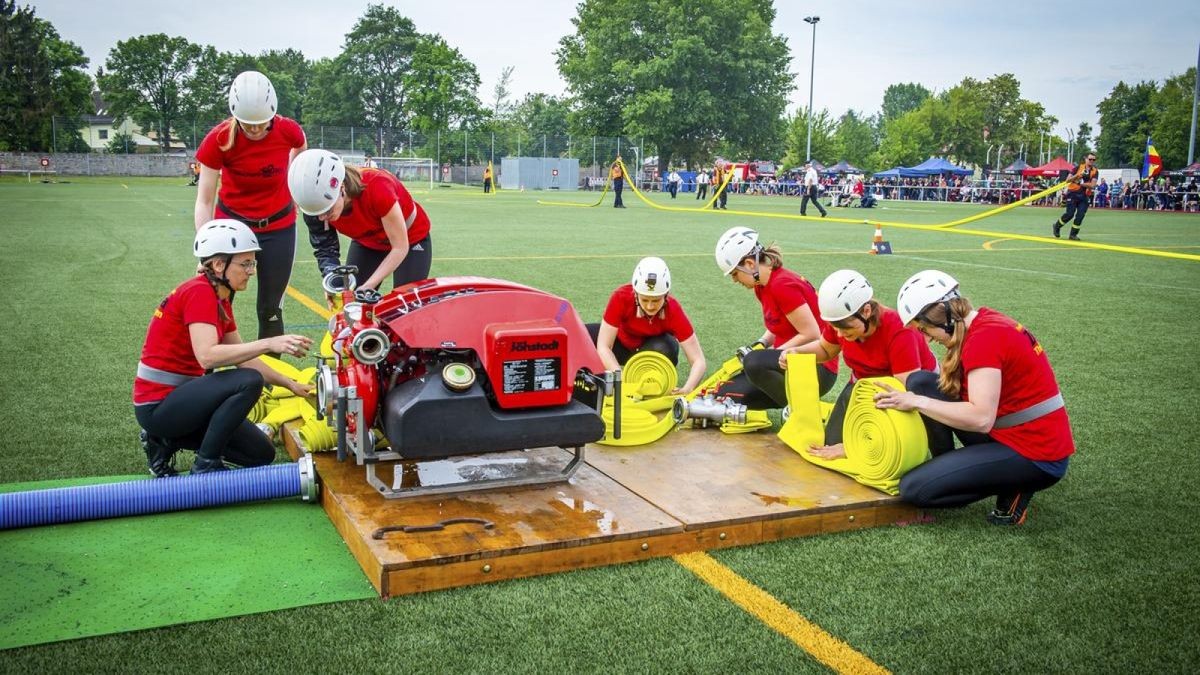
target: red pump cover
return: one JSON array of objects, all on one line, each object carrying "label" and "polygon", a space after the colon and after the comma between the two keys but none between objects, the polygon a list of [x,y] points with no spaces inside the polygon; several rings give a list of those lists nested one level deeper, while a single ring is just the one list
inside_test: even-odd
[{"label": "red pump cover", "polygon": [[529,322],[489,324],[485,330],[487,346],[483,356],[484,366],[492,385],[499,406],[506,409],[560,405],[566,405],[572,398],[574,374],[562,371],[567,362],[568,346],[567,331],[549,320]]}]

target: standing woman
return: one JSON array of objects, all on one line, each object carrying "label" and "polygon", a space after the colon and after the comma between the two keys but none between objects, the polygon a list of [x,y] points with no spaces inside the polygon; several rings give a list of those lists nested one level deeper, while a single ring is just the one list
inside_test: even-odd
[{"label": "standing woman", "polygon": [[289,162],[307,147],[304,132],[295,121],[276,114],[277,98],[269,79],[257,71],[247,71],[238,75],[231,86],[228,99],[231,117],[210,131],[199,146],[195,157],[200,166],[200,177],[194,212],[194,223],[197,230],[215,217],[240,221],[251,228],[259,242],[257,297],[258,337],[262,339],[284,334],[282,302],[290,277],[296,249],[295,213],[285,180]]},{"label": "standing woman", "polygon": [[625,365],[635,352],[656,351],[667,357],[672,363],[677,365],[680,346],[685,351],[690,367],[688,379],[683,386],[673,389],[673,394],[685,394],[694,390],[699,384],[707,368],[705,357],[692,325],[679,302],[670,295],[671,279],[669,268],[660,257],[645,257],[636,265],[631,282],[616,289],[611,296],[601,322],[586,325],[606,369],[612,370]]},{"label": "standing woman", "polygon": [[836,361],[840,354],[851,371],[851,377],[836,401],[825,428],[825,446],[811,448],[812,454],[827,459],[844,458],[843,423],[855,382],[864,378],[892,376],[904,384],[915,371],[936,371],[936,359],[917,330],[905,326],[896,310],[886,307],[874,299],[872,287],[863,275],[853,270],[837,270],[823,281],[818,292],[819,315],[825,323],[818,340],[781,351],[780,366],[786,367],[786,353],[813,353],[819,362]]},{"label": "standing woman", "polygon": [[261,251],[255,235],[241,221],[213,220],[198,230],[193,247],[203,271],[174,289],[156,308],[149,323],[133,387],[133,401],[137,421],[144,430],[142,440],[151,473],[157,477],[174,476],[173,455],[180,447],[197,451],[191,473],[225,470],[225,461],[247,467],[269,464],[276,457],[273,443],[247,417],[266,383],[281,385],[299,396],[307,396],[309,388],[278,373],[257,358],[266,353],[285,353],[301,358],[312,344],[309,338],[298,335],[280,335],[243,344],[234,321],[232,306],[235,293],[245,290],[256,269],[255,253]]},{"label": "standing woman", "polygon": [[357,287],[378,290],[382,281],[390,275],[394,287],[428,278],[432,260],[431,225],[426,212],[413,198],[400,180],[385,170],[346,166],[339,156],[329,151],[314,149],[300,154],[290,168],[287,181],[292,195],[304,217],[320,272],[324,276],[340,264],[339,232],[352,240],[346,263],[358,268],[359,279],[365,278]]},{"label": "standing woman", "polygon": [[[781,253],[777,246],[761,246],[757,232],[747,227],[734,227],[724,233],[717,243],[715,254],[719,269],[736,283],[753,290],[762,307],[765,333],[756,341],[767,349],[750,351],[743,359],[743,372],[718,388],[717,397],[730,396],[750,409],[782,408],[787,405],[784,368],[780,365],[782,352],[790,348],[809,343],[819,338],[825,323],[814,310],[818,305],[817,293],[810,282],[800,275],[784,267]],[[820,393],[824,394],[831,389],[837,378],[837,363],[836,359],[816,365]]]},{"label": "standing woman", "polygon": [[[958,507],[995,495],[996,503],[987,520],[996,525],[1021,525],[1025,520],[1032,495],[1055,484],[1064,476],[1075,448],[1070,424],[1056,379],[1042,346],[1022,324],[989,307],[974,309],[969,300],[958,293],[958,282],[944,272],[929,270],[914,274],[900,290],[897,302],[901,320],[914,325],[930,339],[947,347],[940,375],[921,372],[908,377],[907,392],[888,390],[875,395],[876,407],[918,411],[934,423],[927,425],[933,459],[907,473],[900,482],[900,498],[921,507]],[[964,447],[954,450],[952,433],[958,436]]]}]

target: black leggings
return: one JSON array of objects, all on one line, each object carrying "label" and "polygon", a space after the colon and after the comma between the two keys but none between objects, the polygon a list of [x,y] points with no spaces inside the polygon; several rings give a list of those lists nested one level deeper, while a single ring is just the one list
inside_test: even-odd
[{"label": "black leggings", "polygon": [[[678,365],[680,344],[675,336],[668,334],[664,334],[646,338],[640,346],[633,350],[628,349],[618,340],[614,340],[612,350],[619,364],[624,366],[634,354],[645,351],[654,351],[662,354],[668,358],[673,364]],[[586,327],[593,342],[597,344],[600,323],[588,323]]]},{"label": "black leggings", "polygon": [[208,460],[222,459],[244,467],[262,466],[271,463],[275,456],[275,449],[269,438],[246,417],[259,398],[264,386],[263,376],[253,369],[237,368],[212,373],[190,381],[178,387],[159,403],[135,406],[135,415],[139,425],[149,433],[182,448],[195,450],[198,457]]},{"label": "black leggings", "polygon": [[[428,234],[424,239],[411,245],[408,253],[404,260],[392,273],[393,288],[429,278],[432,259],[432,249],[431,238]],[[361,283],[373,275],[390,251],[382,251],[366,247],[352,240],[345,264],[358,267],[357,281]]]},{"label": "black leggings", "polygon": [[[743,361],[743,372],[719,386],[716,394],[718,398],[728,396],[752,410],[763,410],[773,408],[781,408],[787,405],[786,394],[786,373],[779,365],[780,350],[765,349],[748,352]],[[837,375],[818,363],[816,369],[820,395],[827,393],[836,382]]]},{"label": "black leggings", "polygon": [[[1031,460],[985,434],[958,430],[923,415],[934,458],[903,476],[900,483],[900,495],[903,500],[917,506],[934,508],[963,506],[993,495],[1003,496],[1040,491],[1057,483],[1061,479],[1041,469]],[[909,374],[906,384],[909,391],[940,400],[951,400],[937,388],[937,374],[925,370]],[[953,435],[958,435],[963,444],[962,448],[953,450]]]},{"label": "black leggings", "polygon": [[256,234],[261,250],[257,255],[257,295],[256,310],[259,322],[259,339],[281,335],[285,333],[282,308],[283,298],[289,283],[296,252],[296,228],[291,226],[284,229]]}]

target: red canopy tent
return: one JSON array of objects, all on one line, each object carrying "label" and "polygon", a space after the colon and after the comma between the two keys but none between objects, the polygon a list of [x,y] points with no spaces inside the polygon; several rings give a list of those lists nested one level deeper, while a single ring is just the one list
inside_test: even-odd
[{"label": "red canopy tent", "polygon": [[1196,162],[1188,166],[1170,173],[1177,175],[1192,176],[1200,175],[1200,162]]},{"label": "red canopy tent", "polygon": [[1075,170],[1075,166],[1061,157],[1056,157],[1045,165],[1026,168],[1021,172],[1024,177],[1056,177],[1064,170],[1072,172]]}]

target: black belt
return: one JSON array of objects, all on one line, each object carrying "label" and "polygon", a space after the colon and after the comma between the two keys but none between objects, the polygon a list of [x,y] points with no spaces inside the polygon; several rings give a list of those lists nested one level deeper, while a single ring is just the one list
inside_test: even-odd
[{"label": "black belt", "polygon": [[253,228],[263,228],[289,215],[293,212],[294,204],[290,202],[282,209],[274,214],[264,218],[251,218],[238,214],[227,207],[222,201],[218,199],[217,204],[217,208],[229,215],[230,217],[243,223]]}]

